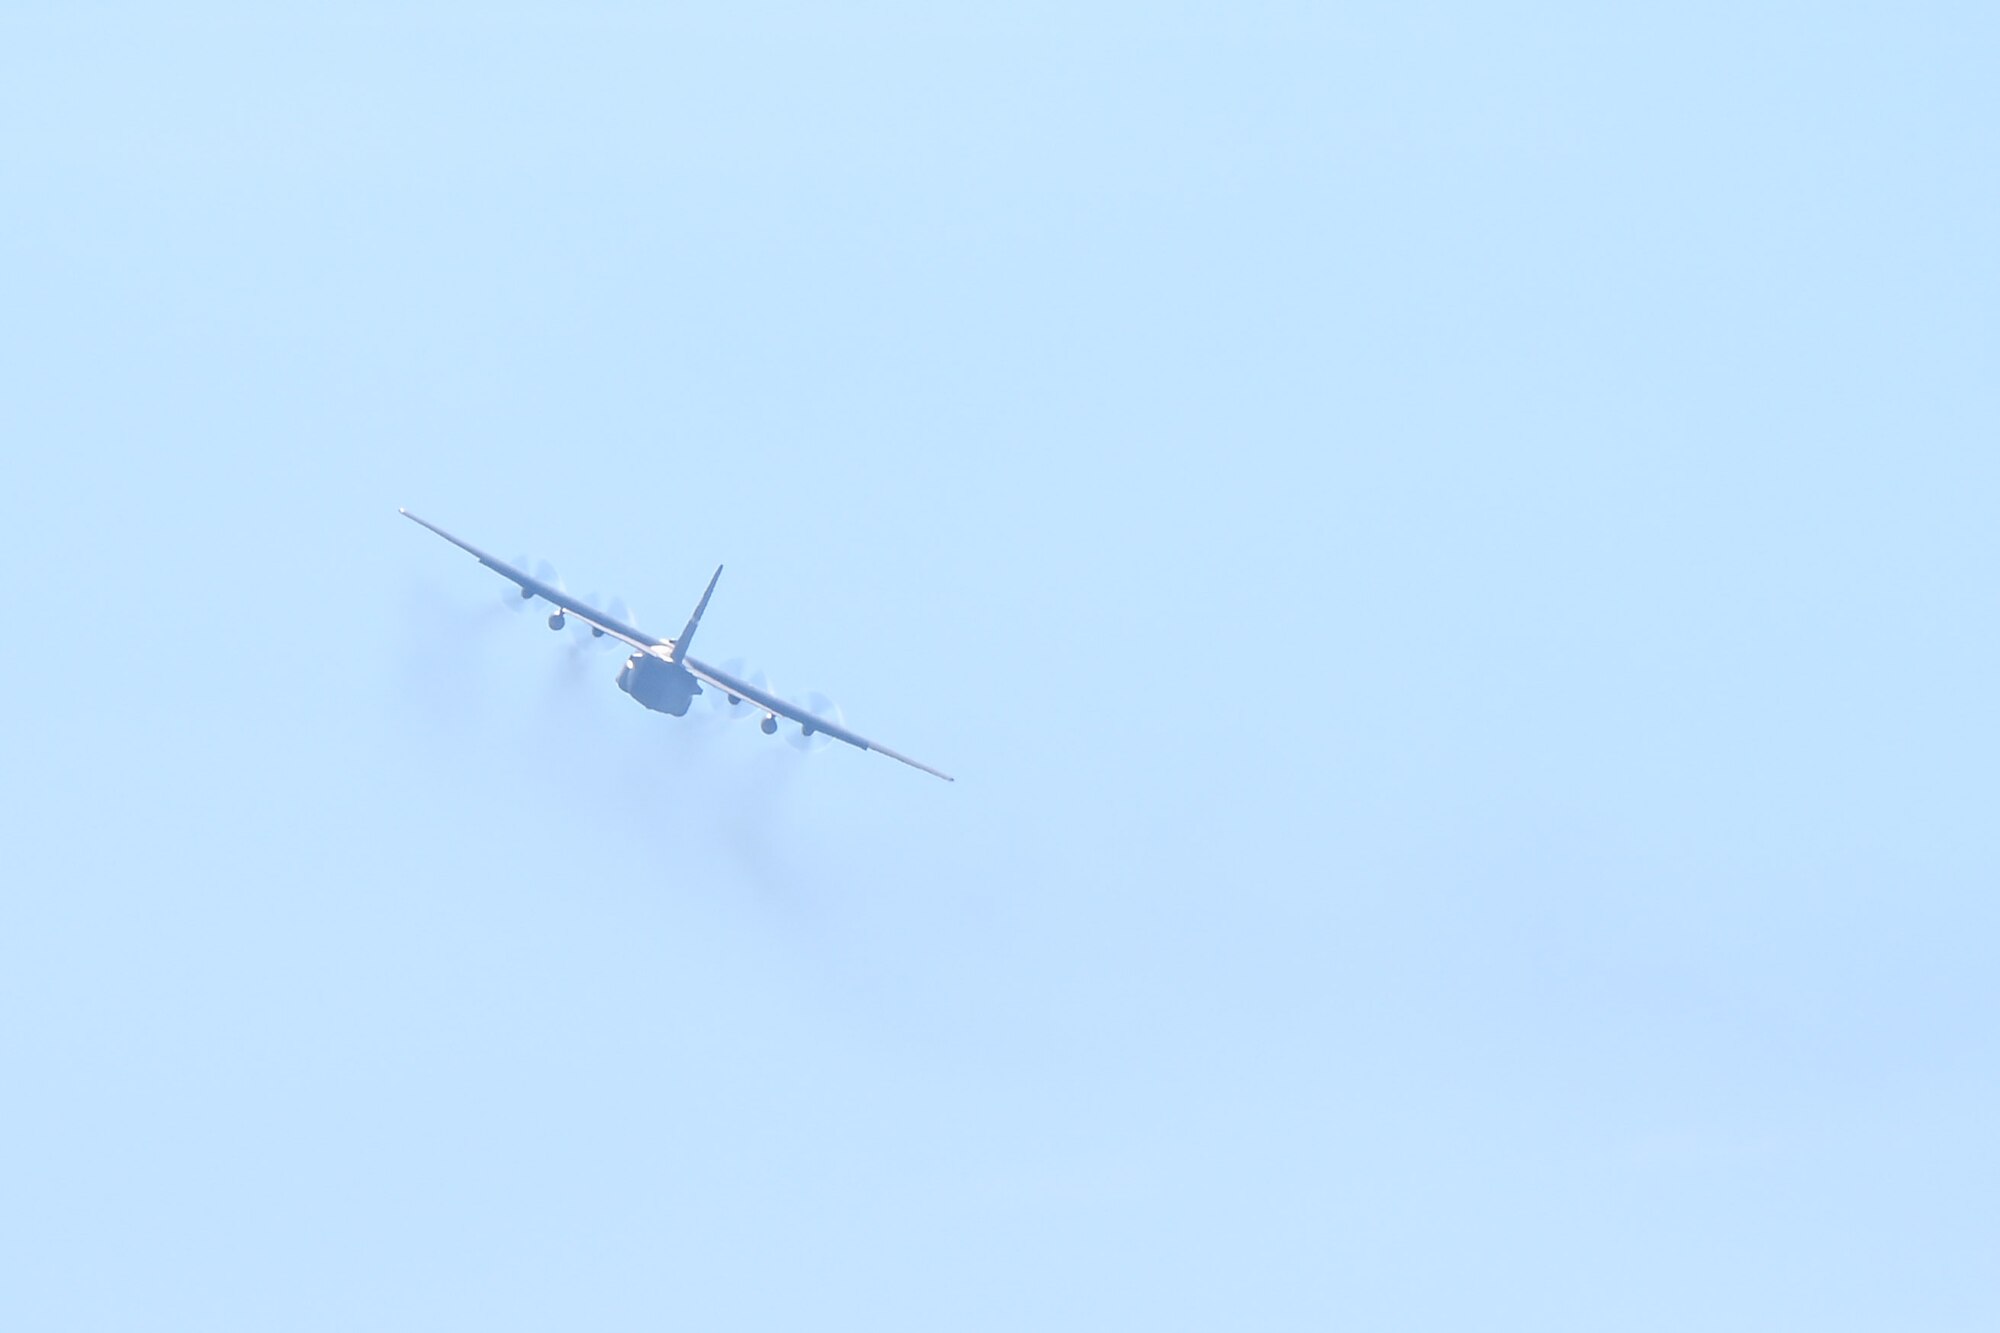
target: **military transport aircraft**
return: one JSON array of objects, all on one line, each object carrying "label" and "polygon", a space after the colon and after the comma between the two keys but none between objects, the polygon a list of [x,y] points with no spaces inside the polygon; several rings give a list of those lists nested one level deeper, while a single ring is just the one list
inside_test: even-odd
[{"label": "military transport aircraft", "polygon": [[681,633],[673,639],[660,639],[571,597],[548,575],[538,578],[493,557],[403,508],[400,513],[475,557],[482,564],[516,584],[523,601],[539,597],[554,607],[547,620],[551,630],[563,630],[567,618],[572,616],[598,637],[611,636],[633,649],[616,679],[617,686],[646,708],[682,717],[705,686],[720,692],[732,708],[750,705],[765,714],[760,727],[767,735],[776,733],[780,716],[799,724],[805,737],[822,734],[865,750],[872,750],[950,782],[950,775],[860,736],[835,720],[822,717],[776,697],[756,681],[746,680],[686,655],[722,569],[719,565]]}]

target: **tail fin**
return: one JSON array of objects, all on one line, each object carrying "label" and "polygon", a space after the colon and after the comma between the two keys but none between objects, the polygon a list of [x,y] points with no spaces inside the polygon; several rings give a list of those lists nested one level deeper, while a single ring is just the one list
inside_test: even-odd
[{"label": "tail fin", "polygon": [[719,565],[706,588],[681,634],[674,640],[672,656],[672,660],[678,662],[684,658],[721,573],[723,567]]}]

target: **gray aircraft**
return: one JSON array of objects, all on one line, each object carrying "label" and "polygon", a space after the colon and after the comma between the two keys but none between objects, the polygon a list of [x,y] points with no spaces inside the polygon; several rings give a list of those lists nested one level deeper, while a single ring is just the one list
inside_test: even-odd
[{"label": "gray aircraft", "polygon": [[950,775],[856,734],[839,721],[822,717],[776,697],[756,682],[746,680],[688,656],[687,651],[722,570],[719,565],[681,633],[674,639],[659,639],[572,598],[551,579],[535,577],[484,552],[403,508],[400,513],[476,558],[482,564],[516,584],[523,601],[539,597],[554,607],[547,620],[551,630],[561,630],[570,616],[589,628],[593,636],[617,638],[633,650],[616,679],[617,686],[646,708],[682,717],[705,686],[720,691],[731,708],[751,706],[765,714],[760,726],[766,734],[776,734],[779,717],[798,723],[804,736],[825,735],[865,750],[872,750],[950,782]]}]

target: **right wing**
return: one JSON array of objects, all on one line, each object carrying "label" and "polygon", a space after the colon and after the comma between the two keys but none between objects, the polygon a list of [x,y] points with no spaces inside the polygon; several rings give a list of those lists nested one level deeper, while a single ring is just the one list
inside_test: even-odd
[{"label": "right wing", "polygon": [[479,562],[522,588],[525,594],[540,597],[592,628],[618,639],[642,652],[668,643],[617,620],[575,599],[562,590],[544,582],[492,556],[404,509],[398,509],[403,515],[475,557]]},{"label": "right wing", "polygon": [[865,738],[834,721],[820,717],[785,701],[764,689],[696,659],[682,658],[681,665],[701,682],[728,695],[751,701],[766,711],[789,718],[816,733],[822,733],[866,751],[874,751],[947,781],[954,781],[951,775]]}]

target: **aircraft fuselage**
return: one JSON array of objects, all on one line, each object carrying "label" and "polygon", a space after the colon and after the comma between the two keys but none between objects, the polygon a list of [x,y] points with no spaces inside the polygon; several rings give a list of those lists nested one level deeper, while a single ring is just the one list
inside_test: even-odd
[{"label": "aircraft fuselage", "polygon": [[549,606],[549,628],[560,633],[573,618],[598,639],[611,638],[633,649],[615,680],[619,688],[649,710],[685,717],[694,699],[707,688],[718,692],[732,705],[751,705],[744,712],[763,715],[759,728],[768,736],[778,732],[780,716],[798,725],[802,739],[824,736],[864,750],[872,750],[950,782],[950,775],[876,743],[847,728],[837,709],[828,702],[807,708],[789,702],[772,693],[759,675],[745,679],[686,655],[723,569],[718,565],[680,634],[671,639],[656,636],[625,622],[622,607],[615,616],[568,594],[550,566],[532,574],[493,556],[403,509],[400,513],[471,556],[513,584],[524,602],[539,598]]},{"label": "aircraft fuselage", "polygon": [[677,716],[685,716],[694,698],[702,692],[700,685],[692,675],[679,664],[650,654],[634,653],[629,657],[616,680],[618,687],[647,708]]}]

